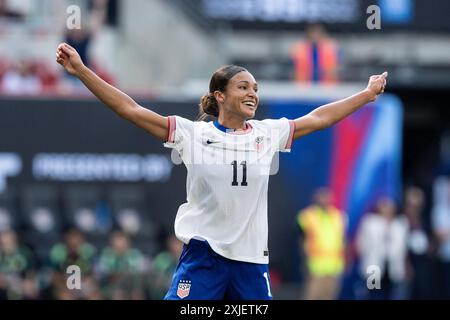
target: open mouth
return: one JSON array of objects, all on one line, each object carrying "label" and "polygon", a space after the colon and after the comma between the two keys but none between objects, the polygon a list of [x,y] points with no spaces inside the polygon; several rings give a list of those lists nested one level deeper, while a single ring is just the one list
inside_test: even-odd
[{"label": "open mouth", "polygon": [[252,110],[256,110],[256,103],[253,101],[243,101],[243,104],[252,109]]}]

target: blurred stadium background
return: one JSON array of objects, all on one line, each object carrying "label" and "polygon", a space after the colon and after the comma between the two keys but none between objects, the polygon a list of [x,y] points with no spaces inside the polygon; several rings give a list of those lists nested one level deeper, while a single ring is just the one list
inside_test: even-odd
[{"label": "blurred stadium background", "polygon": [[[195,119],[199,97],[207,91],[210,75],[221,65],[233,63],[247,67],[260,84],[261,105],[256,117],[298,117],[324,103],[353,94],[364,88],[370,75],[389,70],[388,91],[378,100],[332,128],[295,142],[292,153],[281,155],[279,173],[271,177],[269,192],[269,240],[272,288],[275,299],[300,299],[306,284],[305,254],[297,214],[311,203],[314,192],[320,187],[330,186],[337,207],[346,212],[346,269],[341,275],[340,299],[450,298],[450,107],[450,2],[443,0],[129,0],[0,0],[0,299],[161,299],[167,288],[181,246],[172,238],[174,218],[178,207],[185,199],[185,169],[162,144],[107,110],[76,80],[65,74],[55,61],[55,49],[59,42],[67,41],[79,50],[85,62],[105,80],[119,87],[142,104],[164,115],[175,114]],[[387,198],[395,203],[397,217],[406,223],[408,232],[389,252],[404,262],[398,273],[387,271],[383,278],[396,288],[374,296],[366,286],[366,274],[359,267],[362,253],[356,244],[362,219],[376,211],[378,200]],[[82,290],[68,290],[66,267],[72,264],[80,266],[82,274]],[[312,23],[331,46],[312,50],[307,49]],[[370,30],[366,23],[371,14],[365,11],[371,5],[378,5],[381,10],[381,29]],[[81,8],[81,29],[69,30],[65,24],[74,11],[68,11],[70,4]],[[369,243],[364,250],[375,250],[383,244]]]}]

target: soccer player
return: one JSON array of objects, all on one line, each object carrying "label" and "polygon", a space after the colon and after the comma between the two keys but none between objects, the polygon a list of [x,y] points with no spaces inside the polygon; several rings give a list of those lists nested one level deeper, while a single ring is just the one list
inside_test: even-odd
[{"label": "soccer player", "polygon": [[165,142],[165,146],[177,150],[187,169],[187,202],[180,206],[175,221],[175,234],[185,244],[170,287],[165,299],[259,299],[272,299],[268,266],[269,262],[267,212],[267,198],[270,164],[276,152],[289,152],[293,140],[308,134],[331,126],[360,108],[385,91],[387,73],[371,76],[365,89],[345,99],[324,105],[295,120],[282,119],[252,120],[258,107],[258,85],[251,73],[241,67],[232,65],[220,68],[212,75],[208,93],[201,98],[200,107],[201,119],[208,115],[216,121],[193,121],[177,116],[163,116],[139,105],[130,97],[102,80],[84,65],[75,49],[63,42],[57,47],[56,60],[68,72],[81,80],[88,89],[102,102],[120,116],[149,132],[153,136]]}]

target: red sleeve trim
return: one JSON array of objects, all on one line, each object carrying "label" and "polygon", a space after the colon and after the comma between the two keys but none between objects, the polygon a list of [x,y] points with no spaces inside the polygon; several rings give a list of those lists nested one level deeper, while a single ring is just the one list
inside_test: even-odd
[{"label": "red sleeve trim", "polygon": [[170,143],[174,143],[175,141],[176,120],[176,117],[174,116],[168,116],[168,133],[166,141]]},{"label": "red sleeve trim", "polygon": [[286,149],[288,150],[291,149],[292,144],[294,136],[295,128],[295,122],[293,120],[289,120],[290,130],[290,131],[287,142],[285,148]]}]

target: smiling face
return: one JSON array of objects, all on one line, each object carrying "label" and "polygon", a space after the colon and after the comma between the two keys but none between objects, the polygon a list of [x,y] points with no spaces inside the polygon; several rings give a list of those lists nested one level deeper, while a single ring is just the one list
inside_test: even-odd
[{"label": "smiling face", "polygon": [[259,103],[259,98],[257,94],[258,86],[252,74],[246,71],[241,71],[230,79],[226,87],[224,92],[215,91],[216,98],[221,106],[221,112],[224,112],[234,117],[245,120],[253,118]]}]

